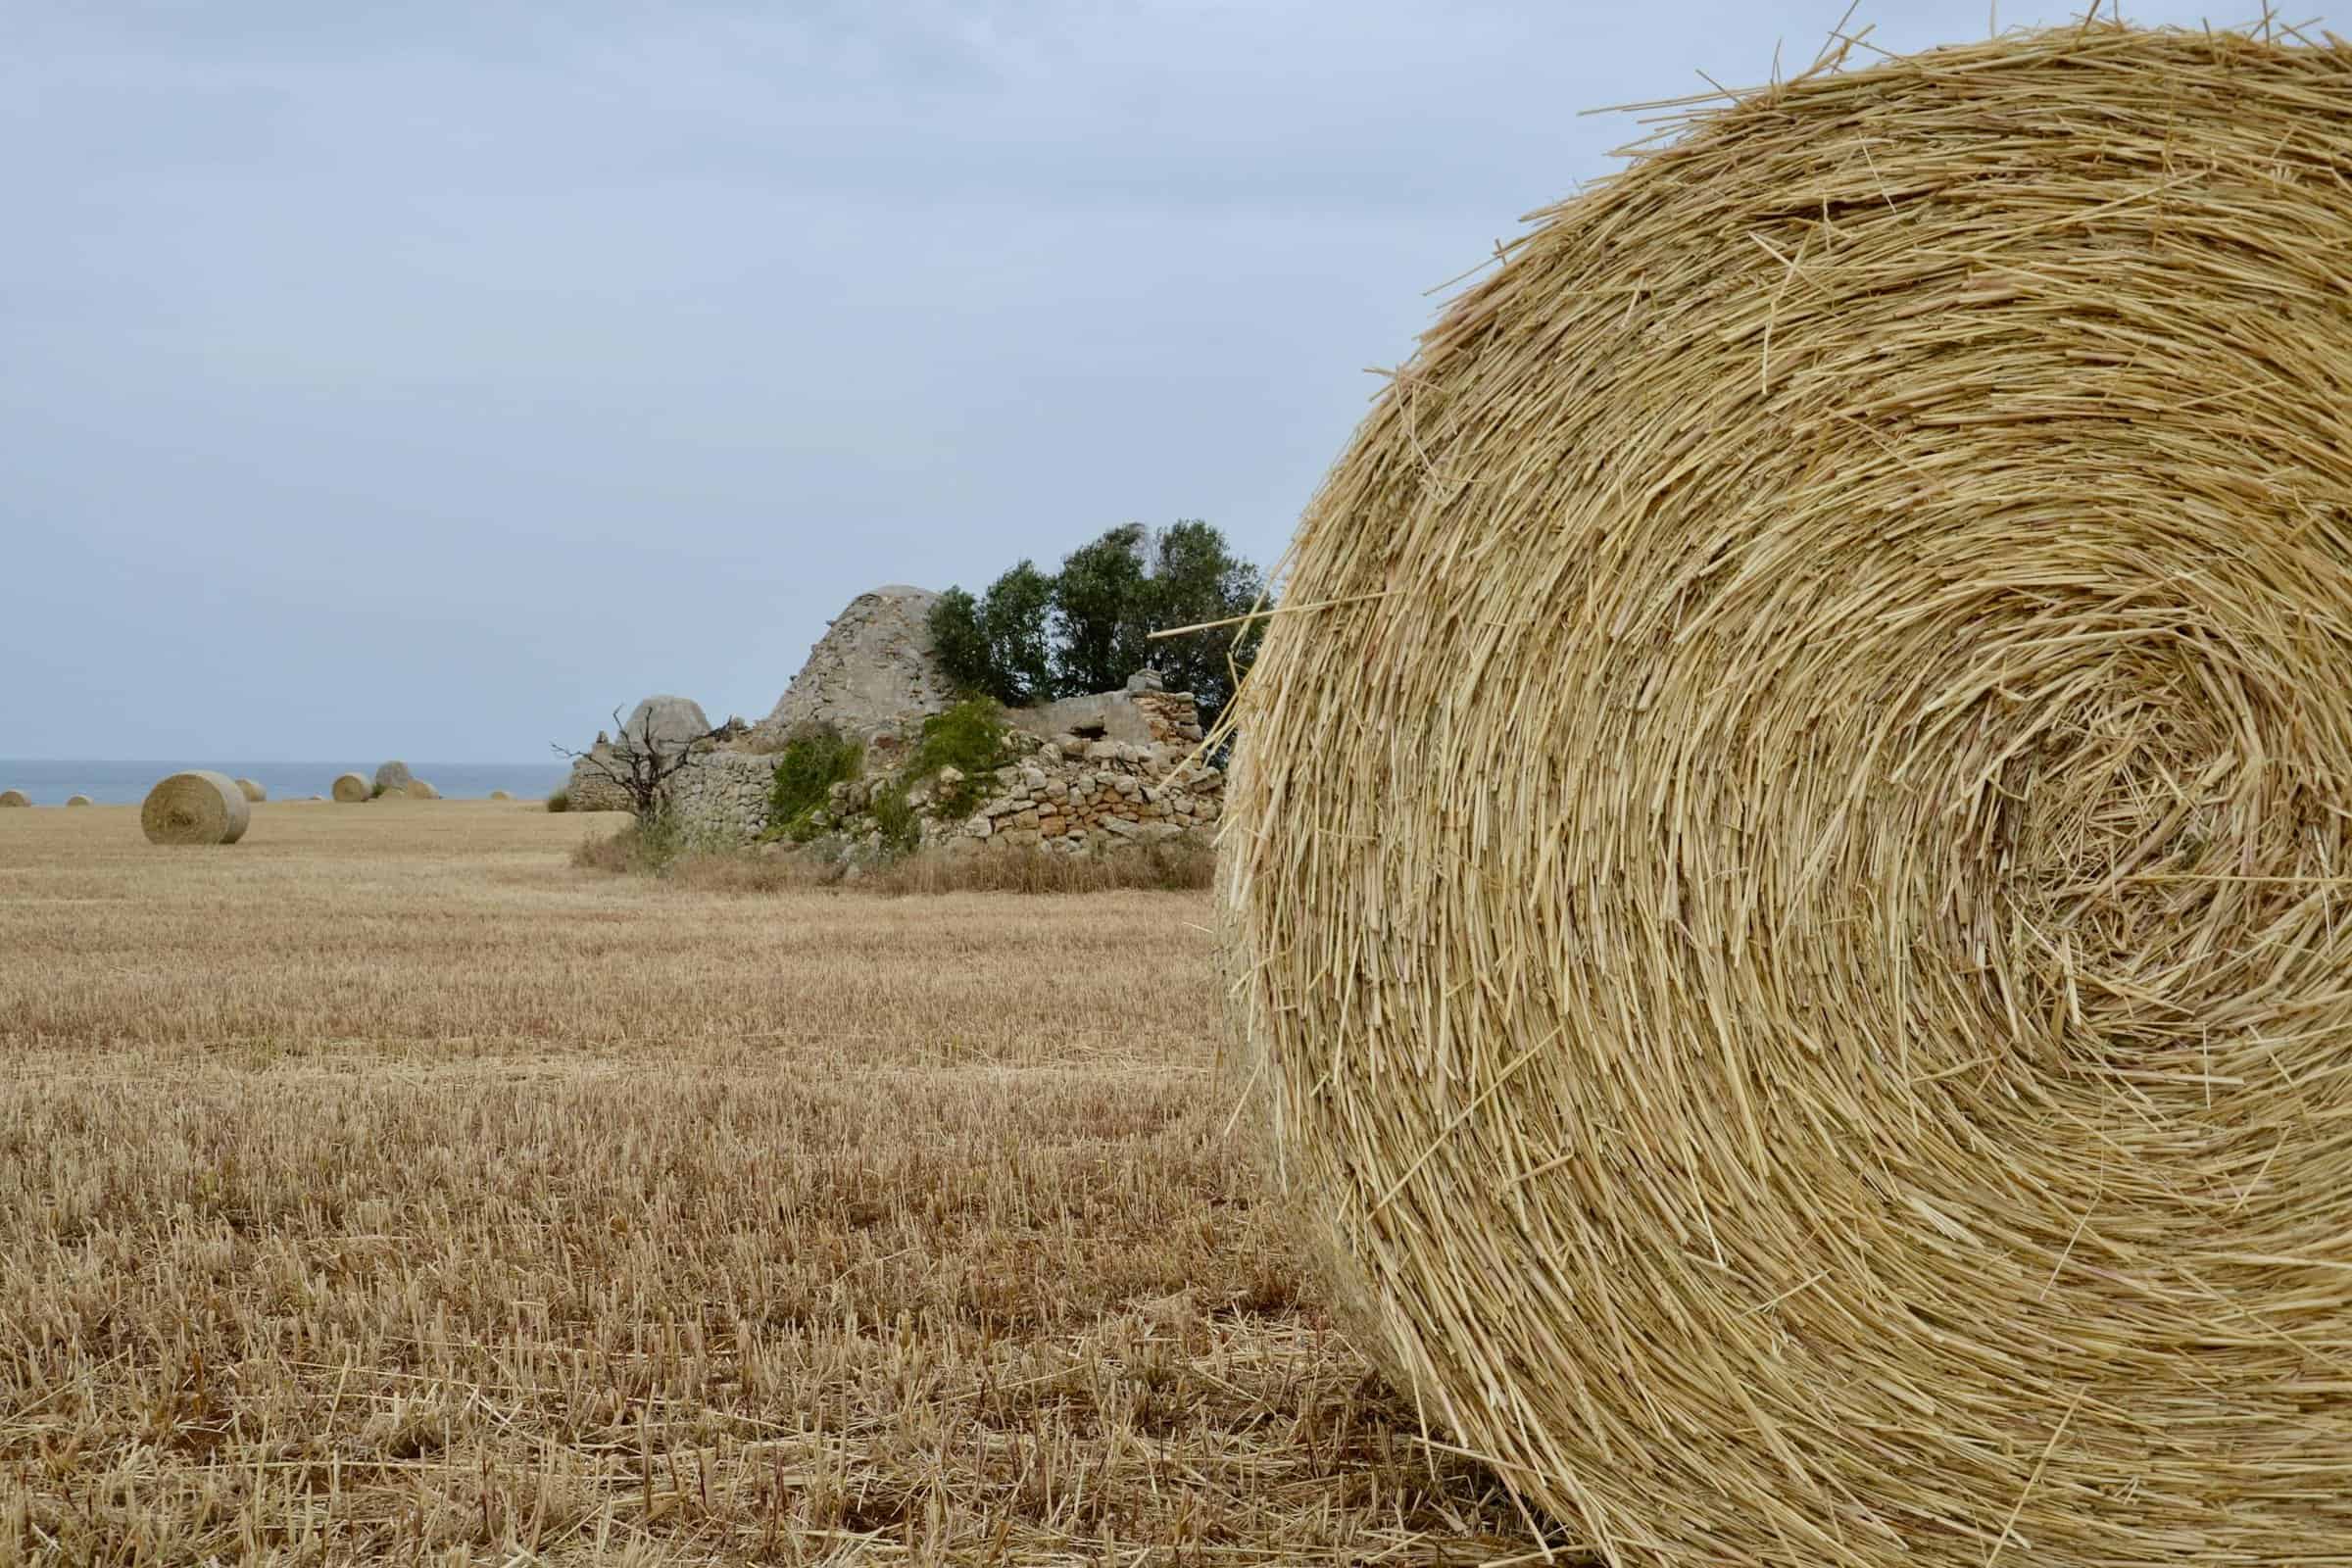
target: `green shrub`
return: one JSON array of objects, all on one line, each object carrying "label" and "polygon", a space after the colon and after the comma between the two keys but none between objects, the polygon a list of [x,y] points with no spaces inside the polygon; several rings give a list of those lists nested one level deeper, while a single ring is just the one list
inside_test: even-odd
[{"label": "green shrub", "polygon": [[883,850],[892,855],[907,854],[919,847],[921,836],[921,820],[909,803],[906,783],[902,779],[877,792],[869,807],[881,834]]},{"label": "green shrub", "polygon": [[789,741],[775,762],[769,802],[768,821],[772,830],[797,839],[806,838],[814,814],[825,807],[833,785],[858,779],[862,769],[862,746],[828,726],[808,730]]},{"label": "green shrub", "polygon": [[954,767],[965,776],[960,784],[933,793],[932,812],[948,819],[967,813],[978,805],[986,790],[986,776],[1005,761],[1005,743],[1010,730],[998,704],[986,699],[969,699],[923,720],[918,742],[903,775],[910,783],[933,775],[943,768]]},{"label": "green shrub", "polygon": [[545,803],[545,809],[552,813],[568,812],[571,808],[571,802],[567,789],[559,789],[548,796]]}]

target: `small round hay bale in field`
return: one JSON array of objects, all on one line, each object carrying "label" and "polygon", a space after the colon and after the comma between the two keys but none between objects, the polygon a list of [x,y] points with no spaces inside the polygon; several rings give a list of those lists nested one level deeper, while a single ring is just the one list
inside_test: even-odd
[{"label": "small round hay bale in field", "polygon": [[413,775],[407,763],[399,760],[391,760],[380,763],[373,776],[373,794],[389,794],[404,788],[411,782]]},{"label": "small round hay bale in field", "polygon": [[1241,1003],[1283,1170],[1314,1221],[1354,1326],[1460,1446],[1620,1565],[2076,1568],[2339,1560],[2352,1537],[2352,49],[2089,24],[1795,80],[1711,113],[1544,220],[1448,310],[1390,386],[1303,519],[1279,614],[1238,707],[1222,889]]},{"label": "small round hay bale in field", "polygon": [[249,803],[262,803],[267,801],[268,795],[266,787],[249,778],[239,777],[233,781],[238,789]]},{"label": "small round hay bale in field", "polygon": [[68,808],[84,808],[89,807],[93,804],[91,798],[84,794],[74,794],[68,799],[64,805]]},{"label": "small round hay bale in field", "polygon": [[0,791],[0,808],[30,808],[31,802],[24,792],[13,789]]},{"label": "small round hay bale in field", "polygon": [[231,778],[209,769],[176,773],[159,782],[146,797],[141,809],[141,826],[150,843],[183,846],[235,844],[250,824],[250,803]]},{"label": "small round hay bale in field", "polygon": [[331,786],[331,795],[334,802],[349,804],[366,802],[370,798],[371,792],[368,780],[358,772],[347,772],[336,777]]},{"label": "small round hay bale in field", "polygon": [[489,793],[488,799],[495,802],[506,802],[514,799],[510,793],[502,789],[495,789]]},{"label": "small round hay bale in field", "polygon": [[427,781],[420,779],[412,779],[406,787],[405,794],[407,798],[425,801],[440,800],[440,795],[436,788]]}]

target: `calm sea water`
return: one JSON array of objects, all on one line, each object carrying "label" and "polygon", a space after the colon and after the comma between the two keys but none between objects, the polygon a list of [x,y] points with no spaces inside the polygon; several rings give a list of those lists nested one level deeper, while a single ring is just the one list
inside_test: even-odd
[{"label": "calm sea water", "polygon": [[[21,789],[38,806],[61,806],[71,795],[83,794],[100,804],[138,804],[157,781],[175,771],[210,768],[233,778],[250,778],[263,785],[274,801],[330,795],[333,778],[348,771],[372,779],[375,763],[191,760],[19,760],[0,759],[0,790]],[[431,783],[445,799],[479,799],[500,788],[519,799],[541,799],[564,784],[568,770],[560,760],[513,763],[410,763],[413,775]]]}]

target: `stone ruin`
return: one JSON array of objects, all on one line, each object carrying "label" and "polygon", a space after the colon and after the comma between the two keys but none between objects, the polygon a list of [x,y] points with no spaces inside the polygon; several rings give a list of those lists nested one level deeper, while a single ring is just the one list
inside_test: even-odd
[{"label": "stone ruin", "polygon": [[806,726],[828,723],[846,735],[863,741],[895,737],[953,703],[954,689],[939,662],[927,617],[940,595],[906,585],[889,585],[858,596],[832,621],[769,715],[753,729],[748,751],[778,751]]},{"label": "stone ruin", "polygon": [[586,756],[574,760],[565,788],[574,810],[627,810],[633,808],[629,791],[612,776],[629,771],[621,748],[624,739],[628,746],[649,744],[663,757],[707,734],[711,728],[704,710],[693,699],[659,693],[639,701],[622,724],[620,739],[600,731]]},{"label": "stone ruin", "polygon": [[[986,781],[975,809],[946,818],[929,809],[931,786],[919,786],[909,801],[921,814],[924,844],[968,853],[994,845],[1028,845],[1065,853],[1166,841],[1208,830],[1220,814],[1223,774],[1192,760],[1202,734],[1194,695],[1164,691],[1156,674],[1136,675],[1124,689],[1007,711],[1009,760]],[[861,743],[882,768],[919,736],[921,720],[952,706],[955,689],[938,661],[927,618],[936,593],[894,584],[858,596],[833,620],[770,714],[757,725],[730,724],[670,780],[669,799],[690,829],[724,841],[750,842],[765,832],[776,754],[812,726],[827,725]],[[819,826],[836,844],[879,849],[879,828],[869,809],[879,779],[870,777],[835,786]],[[626,793],[582,763],[575,763],[570,787],[575,809],[627,809]],[[709,730],[701,709],[683,698],[648,698],[629,717],[627,734],[639,733],[649,705],[680,705],[681,737]],[[600,733],[598,755],[610,757],[612,742]],[[657,741],[675,726],[656,718]],[[965,783],[960,774],[935,787]]]}]

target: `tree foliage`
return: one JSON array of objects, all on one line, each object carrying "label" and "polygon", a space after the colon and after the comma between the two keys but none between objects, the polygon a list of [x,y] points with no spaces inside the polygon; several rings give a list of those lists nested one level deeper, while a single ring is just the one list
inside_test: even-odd
[{"label": "tree foliage", "polygon": [[1218,528],[1189,518],[1157,530],[1133,522],[1109,529],[1066,557],[1051,576],[1025,558],[977,597],[957,586],[943,594],[931,612],[931,627],[946,672],[962,689],[1011,707],[1118,688],[1138,670],[1153,669],[1171,690],[1190,690],[1199,698],[1204,722],[1213,723],[1254,655],[1257,626],[1240,623],[1155,640],[1152,633],[1244,617],[1258,606],[1265,580],[1258,567],[1236,555]]}]

